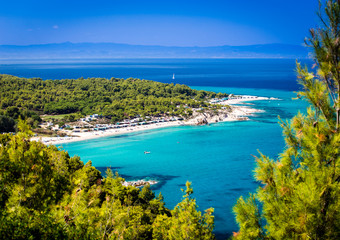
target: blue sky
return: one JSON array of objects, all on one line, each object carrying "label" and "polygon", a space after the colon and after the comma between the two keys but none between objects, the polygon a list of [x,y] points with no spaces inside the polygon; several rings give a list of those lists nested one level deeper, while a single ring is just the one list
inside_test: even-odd
[{"label": "blue sky", "polygon": [[61,0],[13,0],[0,2],[0,44],[21,45],[69,42],[108,42],[147,45],[180,46],[206,46],[239,45],[275,43],[302,44],[304,37],[308,35],[308,29],[316,26],[318,21],[315,13],[318,5],[316,0],[179,0],[93,0],[89,1]]}]

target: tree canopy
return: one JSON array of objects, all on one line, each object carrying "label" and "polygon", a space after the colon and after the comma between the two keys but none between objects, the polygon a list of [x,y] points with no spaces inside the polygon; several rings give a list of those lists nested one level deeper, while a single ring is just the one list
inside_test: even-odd
[{"label": "tree canopy", "polygon": [[[146,116],[169,115],[175,115],[182,116],[186,114],[183,106],[196,107],[207,107],[206,99],[216,97],[224,98],[228,94],[217,93],[200,90],[195,90],[185,85],[175,84],[168,84],[157,82],[131,78],[127,79],[120,79],[114,78],[108,79],[100,78],[53,80],[44,80],[37,78],[26,79],[8,75],[0,75],[0,108],[7,111],[8,108],[14,107],[45,114],[63,114],[80,112],[84,115],[94,114],[95,113],[110,117],[115,121],[117,121],[138,115]],[[177,107],[182,105],[182,109]]]},{"label": "tree canopy", "polygon": [[186,239],[214,239],[212,232],[214,219],[212,215],[213,209],[208,209],[206,214],[201,214],[197,209],[196,201],[190,197],[192,190],[189,183],[183,200],[173,211],[166,208],[161,194],[156,198],[149,185],[140,189],[135,187],[122,185],[124,179],[108,169],[105,177],[89,162],[85,164],[76,156],[70,157],[67,152],[59,150],[54,146],[46,146],[39,142],[28,140],[32,134],[29,126],[24,121],[20,120],[18,125],[19,131],[16,135],[6,134],[0,134],[0,239],[153,239],[179,239],[174,237],[174,228],[177,236],[181,236]]}]

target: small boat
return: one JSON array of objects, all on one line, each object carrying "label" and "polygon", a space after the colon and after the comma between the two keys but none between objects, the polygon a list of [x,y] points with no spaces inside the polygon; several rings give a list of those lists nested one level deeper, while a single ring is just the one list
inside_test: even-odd
[{"label": "small boat", "polygon": [[152,152],[148,151],[144,151],[144,154],[150,154]]},{"label": "small boat", "polygon": [[175,74],[173,72],[173,76],[172,79],[175,79]]}]

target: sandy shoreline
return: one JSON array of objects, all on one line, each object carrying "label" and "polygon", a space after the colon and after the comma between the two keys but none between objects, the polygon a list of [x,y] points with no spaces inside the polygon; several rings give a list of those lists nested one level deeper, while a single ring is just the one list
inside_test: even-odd
[{"label": "sandy shoreline", "polygon": [[112,129],[100,131],[85,132],[73,134],[73,136],[63,137],[33,137],[31,140],[43,142],[45,144],[59,144],[72,142],[83,141],[104,137],[129,133],[135,132],[155,129],[169,127],[185,125],[180,121],[175,121],[173,122],[166,122],[153,124],[136,126],[124,128]]},{"label": "sandy shoreline", "polygon": [[[175,126],[196,125],[200,118],[202,118],[202,114],[201,116],[197,116],[187,120],[155,123],[146,125],[141,125],[135,126],[98,131],[86,132],[72,133],[72,136],[64,137],[34,137],[30,140],[39,141],[47,145],[53,144],[59,144],[80,141],[85,141],[98,138],[124,134],[129,133],[135,132],[155,129]],[[244,98],[226,100],[218,103],[218,104],[223,105],[229,105],[233,109],[229,112],[221,115],[208,118],[207,123],[224,122],[228,121],[232,121],[249,120],[248,116],[251,116],[255,113],[263,112],[265,111],[252,108],[248,106],[239,106],[245,102],[261,100],[279,100],[274,98],[250,96],[241,96]]]}]

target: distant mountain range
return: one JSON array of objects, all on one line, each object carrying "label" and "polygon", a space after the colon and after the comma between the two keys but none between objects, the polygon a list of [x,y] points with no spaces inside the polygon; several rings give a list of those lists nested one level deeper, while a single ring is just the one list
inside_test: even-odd
[{"label": "distant mountain range", "polygon": [[0,45],[0,59],[68,59],[87,58],[91,59],[106,58],[300,58],[308,58],[308,48],[299,45],[277,44],[264,44],[258,45],[236,46],[196,47],[172,47],[158,46],[136,45],[109,43],[75,43],[65,42],[65,43],[30,45]]}]

